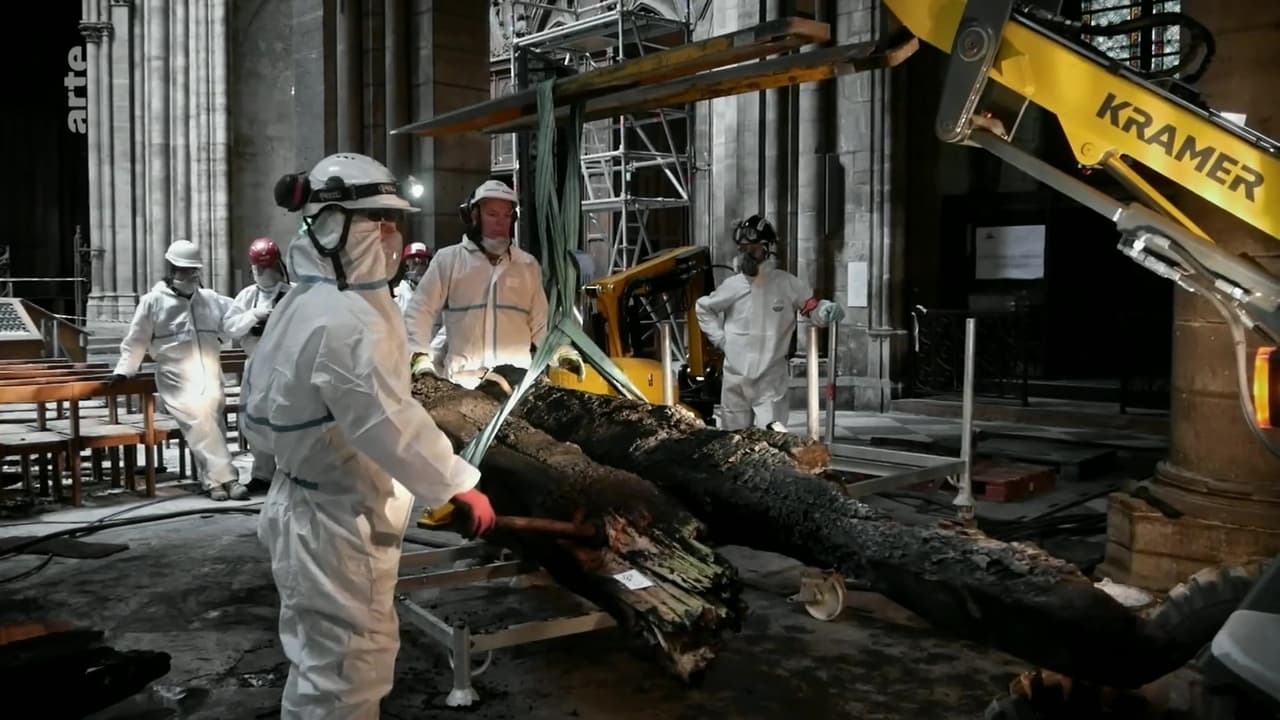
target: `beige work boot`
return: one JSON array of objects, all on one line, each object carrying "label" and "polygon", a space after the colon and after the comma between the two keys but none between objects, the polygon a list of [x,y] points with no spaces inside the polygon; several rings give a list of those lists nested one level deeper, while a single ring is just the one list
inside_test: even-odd
[{"label": "beige work boot", "polygon": [[232,482],[224,485],[224,487],[229,488],[229,495],[232,500],[245,500],[249,499],[249,492],[247,487],[238,482]]},{"label": "beige work boot", "polygon": [[228,500],[229,496],[227,489],[225,485],[218,485],[208,489],[207,493],[210,499],[216,501],[224,501]]}]

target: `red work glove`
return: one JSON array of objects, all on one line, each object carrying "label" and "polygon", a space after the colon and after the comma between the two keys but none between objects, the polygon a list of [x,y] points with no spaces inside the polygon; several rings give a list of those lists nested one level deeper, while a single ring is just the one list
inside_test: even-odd
[{"label": "red work glove", "polygon": [[488,533],[494,526],[496,519],[495,513],[487,496],[476,488],[456,494],[451,500],[460,516],[461,533],[464,537],[471,538],[479,537]]}]

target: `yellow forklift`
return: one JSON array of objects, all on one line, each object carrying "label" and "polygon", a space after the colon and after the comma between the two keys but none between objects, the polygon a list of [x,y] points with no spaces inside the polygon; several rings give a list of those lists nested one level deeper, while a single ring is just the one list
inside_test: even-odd
[{"label": "yellow forklift", "polygon": [[[667,373],[674,402],[704,419],[709,419],[720,394],[721,353],[706,342],[695,317],[695,301],[714,290],[713,268],[708,248],[688,246],[665,250],[637,265],[589,283],[581,289],[591,305],[582,322],[589,335],[652,404],[670,404],[664,396],[664,344],[669,363]],[[598,394],[617,395],[617,390],[596,370],[588,366],[585,380],[558,368],[549,369],[549,380],[559,386]],[[677,366],[675,357],[684,359]]]}]

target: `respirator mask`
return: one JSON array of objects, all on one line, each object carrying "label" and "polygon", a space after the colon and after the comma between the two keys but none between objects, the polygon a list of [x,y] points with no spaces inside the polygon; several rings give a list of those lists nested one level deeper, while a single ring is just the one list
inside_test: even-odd
[{"label": "respirator mask", "polygon": [[194,294],[200,287],[200,275],[199,270],[187,268],[178,268],[173,270],[169,283],[173,290],[179,294],[188,297]]}]

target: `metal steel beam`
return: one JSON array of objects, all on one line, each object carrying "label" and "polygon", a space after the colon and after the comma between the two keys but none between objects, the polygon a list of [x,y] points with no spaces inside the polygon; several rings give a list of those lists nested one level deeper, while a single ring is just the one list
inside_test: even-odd
[{"label": "metal steel beam", "polygon": [[[554,90],[557,105],[690,75],[701,71],[759,58],[812,43],[824,43],[830,39],[830,25],[801,18],[787,18],[760,24],[749,28],[635,58],[556,81]],[[537,88],[524,90],[392,130],[391,134],[410,134],[436,136],[477,130],[527,117],[530,127],[536,117]]]},{"label": "metal steel beam", "polygon": [[[828,79],[841,75],[896,66],[912,54],[918,46],[918,40],[911,38],[887,50],[882,50],[876,42],[855,43],[805,52],[698,74],[655,85],[648,80],[638,87],[587,100],[584,107],[586,122],[614,116],[640,112],[668,106],[679,106],[710,99]],[[536,124],[536,116],[527,116],[484,128],[488,133],[504,133],[528,130]],[[556,114],[557,123],[568,119],[568,108],[558,108]]]}]

